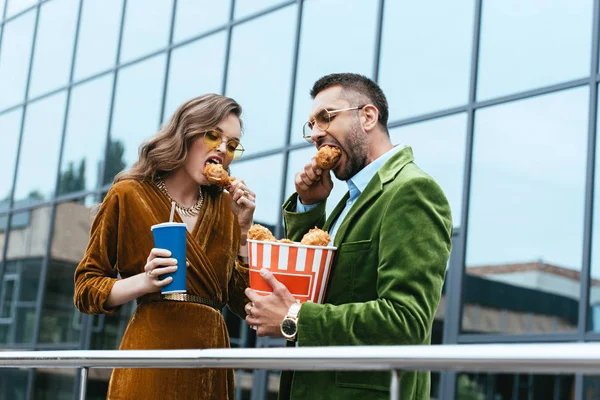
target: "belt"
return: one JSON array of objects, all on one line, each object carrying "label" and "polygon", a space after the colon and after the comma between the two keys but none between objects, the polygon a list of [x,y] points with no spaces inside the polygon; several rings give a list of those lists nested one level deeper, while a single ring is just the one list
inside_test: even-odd
[{"label": "belt", "polygon": [[221,312],[223,306],[216,301],[204,298],[194,295],[183,293],[172,293],[168,294],[161,294],[160,296],[144,297],[137,299],[137,303],[140,304],[154,302],[176,301],[181,302],[187,302],[205,305],[211,307],[220,312]]}]

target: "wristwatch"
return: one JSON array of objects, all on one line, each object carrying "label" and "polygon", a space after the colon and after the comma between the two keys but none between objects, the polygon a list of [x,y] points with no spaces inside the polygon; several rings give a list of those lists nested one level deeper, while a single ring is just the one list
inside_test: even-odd
[{"label": "wristwatch", "polygon": [[297,338],[298,320],[298,316],[301,306],[302,305],[298,302],[291,305],[286,316],[284,318],[280,326],[281,332],[285,339],[289,341],[295,342]]}]

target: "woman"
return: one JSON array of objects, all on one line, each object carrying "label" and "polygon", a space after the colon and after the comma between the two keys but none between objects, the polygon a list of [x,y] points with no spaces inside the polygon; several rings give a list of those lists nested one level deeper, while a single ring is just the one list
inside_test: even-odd
[{"label": "woman", "polygon": [[[138,306],[124,334],[120,349],[168,349],[225,348],[230,346],[227,328],[219,309],[227,304],[232,311],[243,318],[246,299],[242,291],[248,286],[247,252],[246,239],[255,208],[255,194],[247,188],[243,180],[235,179],[224,193],[219,187],[211,186],[202,172],[207,164],[220,163],[225,168],[244,151],[240,143],[241,129],[241,107],[232,99],[212,93],[189,100],[181,105],[155,138],[141,146],[139,159],[130,170],[117,175],[114,184],[103,201],[93,223],[86,253],[75,273],[75,304],[81,312],[93,314],[115,314],[121,305],[137,298]],[[110,380],[108,399],[233,399],[234,389],[232,369],[115,369]],[[172,202],[177,202],[174,221],[187,223],[187,295],[161,295],[159,290],[173,279],[158,280],[160,276],[186,266],[177,264],[166,250],[153,248],[152,225],[168,221]]]}]

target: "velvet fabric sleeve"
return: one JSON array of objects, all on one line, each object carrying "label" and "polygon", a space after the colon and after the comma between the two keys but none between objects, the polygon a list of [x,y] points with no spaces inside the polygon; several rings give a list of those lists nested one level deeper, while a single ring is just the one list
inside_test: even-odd
[{"label": "velvet fabric sleeve", "polygon": [[298,196],[295,192],[283,205],[283,216],[285,228],[285,237],[293,241],[300,242],[303,237],[310,229],[316,227],[323,228],[325,223],[326,209],[326,201],[323,201],[315,207],[305,212],[296,212],[296,204]]},{"label": "velvet fabric sleeve", "polygon": [[117,313],[120,307],[108,308],[104,306],[114,284],[118,279],[116,271],[119,216],[119,200],[117,194],[110,190],[101,205],[91,227],[90,239],[84,257],[76,269],[74,277],[75,285],[74,304],[82,313],[93,314],[105,314],[112,315]]}]

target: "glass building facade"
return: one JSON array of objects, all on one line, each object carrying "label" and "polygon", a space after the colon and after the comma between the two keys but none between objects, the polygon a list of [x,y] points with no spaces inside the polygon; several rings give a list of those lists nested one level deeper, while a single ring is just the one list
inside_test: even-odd
[{"label": "glass building facade", "polygon": [[[311,83],[331,72],[357,72],[377,80],[389,99],[391,140],[412,146],[418,164],[439,182],[450,200],[454,222],[453,247],[442,299],[433,328],[433,343],[575,342],[600,340],[600,227],[598,183],[597,130],[600,0],[463,0],[454,2],[391,0],[0,0],[0,350],[116,349],[135,305],[124,306],[117,316],[83,316],[73,306],[73,273],[85,250],[94,209],[109,188],[116,173],[132,164],[142,141],[152,136],[182,101],[212,91],[236,98],[243,106],[245,156],[232,165],[232,174],[242,177],[257,194],[256,221],[269,226],[281,237],[281,204],[293,191],[293,176],[315,153],[301,138],[301,128],[309,112]],[[600,379],[583,375],[434,374],[432,382],[432,399],[600,399]],[[49,369],[0,369],[0,399],[73,399],[80,384],[77,370]],[[276,398],[278,371],[237,371],[237,398]],[[234,346],[253,347],[281,346],[283,341],[258,338],[240,320],[224,311]],[[105,398],[110,370],[92,369],[89,378],[88,399]],[[330,210],[347,190],[344,182],[335,181]]]}]

